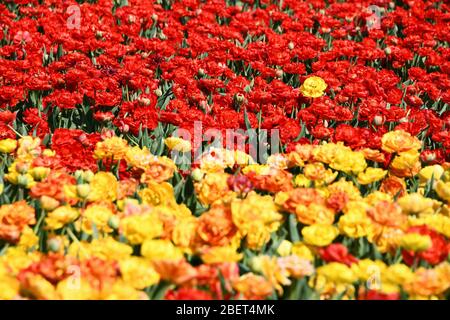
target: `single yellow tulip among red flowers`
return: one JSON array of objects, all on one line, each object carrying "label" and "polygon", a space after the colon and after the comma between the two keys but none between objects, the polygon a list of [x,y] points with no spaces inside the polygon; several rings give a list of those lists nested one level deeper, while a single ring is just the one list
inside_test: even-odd
[{"label": "single yellow tulip among red flowers", "polygon": [[304,97],[317,98],[323,96],[325,90],[326,90],[327,86],[326,82],[321,78],[316,76],[313,76],[306,79],[301,86],[300,90]]}]

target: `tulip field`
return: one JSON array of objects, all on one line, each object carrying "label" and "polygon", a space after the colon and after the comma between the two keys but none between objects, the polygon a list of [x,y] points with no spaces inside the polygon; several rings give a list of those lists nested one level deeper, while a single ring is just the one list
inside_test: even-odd
[{"label": "tulip field", "polygon": [[448,300],[450,295],[450,2],[433,0],[44,0],[5,0],[0,3],[0,300],[341,300]]}]

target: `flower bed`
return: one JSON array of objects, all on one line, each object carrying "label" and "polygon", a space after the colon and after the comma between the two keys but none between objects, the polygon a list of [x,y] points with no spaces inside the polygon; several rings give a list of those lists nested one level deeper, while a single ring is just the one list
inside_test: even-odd
[{"label": "flower bed", "polygon": [[0,299],[448,299],[450,284],[450,92],[449,5],[442,1],[305,1],[229,0],[199,1],[139,0],[57,1],[17,0],[0,3]]}]

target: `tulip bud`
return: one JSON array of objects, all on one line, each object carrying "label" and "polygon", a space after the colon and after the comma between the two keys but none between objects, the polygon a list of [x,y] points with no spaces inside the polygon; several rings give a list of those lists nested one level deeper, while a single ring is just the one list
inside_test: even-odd
[{"label": "tulip bud", "polygon": [[379,126],[381,126],[383,124],[384,120],[383,116],[379,115],[376,115],[373,119],[373,121],[374,125]]},{"label": "tulip bud", "polygon": [[87,182],[91,182],[94,176],[94,173],[90,170],[88,170],[83,173],[83,180]]},{"label": "tulip bud", "polygon": [[75,179],[79,180],[82,179],[83,179],[83,171],[81,170],[76,170],[74,174]]},{"label": "tulip bud", "polygon": [[129,125],[125,124],[122,125],[118,128],[122,131],[121,132],[125,133],[129,132]]},{"label": "tulip bud", "polygon": [[290,50],[293,50],[295,46],[293,42],[289,42],[288,47]]},{"label": "tulip bud", "polygon": [[18,163],[17,163],[15,168],[18,173],[24,174],[28,172],[29,168],[29,164],[24,162],[20,162]]},{"label": "tulip bud", "polygon": [[34,179],[39,181],[44,179],[45,178],[49,175],[51,170],[50,168],[42,167],[35,167],[30,172]]},{"label": "tulip bud", "polygon": [[76,186],[77,195],[81,198],[83,199],[87,198],[89,194],[91,189],[89,184],[80,184]]},{"label": "tulip bud", "polygon": [[276,70],[276,75],[278,78],[282,78],[284,73],[283,70],[279,69]]},{"label": "tulip bud", "polygon": [[434,153],[428,153],[425,158],[425,159],[427,162],[431,162],[435,160],[436,160],[436,154]]},{"label": "tulip bud", "polygon": [[200,76],[204,76],[205,74],[205,72],[203,68],[200,68],[198,71],[198,75]]},{"label": "tulip bud", "polygon": [[108,226],[113,229],[115,230],[119,228],[120,220],[117,216],[111,216],[108,221]]},{"label": "tulip bud", "polygon": [[160,97],[161,95],[162,97],[162,90],[159,88],[157,88],[154,92],[156,96]]},{"label": "tulip bud", "polygon": [[140,104],[145,106],[149,106],[151,104],[151,100],[149,98],[141,97],[139,100]]},{"label": "tulip bud", "polygon": [[51,238],[47,240],[47,246],[50,251],[54,252],[58,252],[61,248],[61,240],[57,238]]},{"label": "tulip bud", "polygon": [[292,244],[291,242],[287,240],[283,240],[277,249],[277,253],[281,256],[288,256],[291,252],[292,248]]},{"label": "tulip bud", "polygon": [[103,32],[99,30],[97,31],[96,32],[96,36],[98,39],[103,37]]},{"label": "tulip bud", "polygon": [[204,173],[198,168],[197,168],[192,171],[191,175],[194,181],[198,182],[202,180],[204,176]]},{"label": "tulip bud", "polygon": [[389,55],[393,52],[392,51],[390,47],[386,47],[385,50],[384,50],[387,55]]},{"label": "tulip bud", "polygon": [[136,21],[136,17],[133,15],[129,15],[128,18],[128,22],[130,23],[134,23]]},{"label": "tulip bud", "polygon": [[19,175],[17,180],[19,185],[24,187],[28,186],[28,185],[30,181],[29,177],[26,175],[23,174]]},{"label": "tulip bud", "polygon": [[47,211],[52,211],[56,209],[60,204],[59,201],[51,197],[47,196],[43,195],[45,196],[41,196],[40,201],[41,208]]},{"label": "tulip bud", "polygon": [[249,263],[251,270],[258,273],[261,272],[262,268],[261,258],[257,256],[256,256],[252,258],[251,259]]},{"label": "tulip bud", "polygon": [[243,94],[239,93],[237,93],[236,96],[236,102],[238,102],[240,104],[244,102],[245,98]]},{"label": "tulip bud", "polygon": [[154,13],[151,15],[151,19],[156,22],[158,19],[158,15]]}]

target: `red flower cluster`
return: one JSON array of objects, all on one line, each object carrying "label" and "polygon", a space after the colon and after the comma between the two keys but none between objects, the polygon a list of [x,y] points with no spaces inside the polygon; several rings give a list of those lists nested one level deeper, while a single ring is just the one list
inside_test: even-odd
[{"label": "red flower cluster", "polygon": [[[168,6],[141,0],[130,0],[127,5],[118,5],[111,0],[80,4],[79,29],[67,22],[73,18],[67,10],[75,1],[51,1],[44,4],[34,1],[22,1],[15,9],[7,4],[0,4],[0,27],[5,35],[0,51],[0,110],[0,138],[15,137],[10,126],[16,115],[29,130],[41,137],[54,132],[54,144],[69,170],[75,166],[67,161],[73,150],[81,150],[76,159],[83,168],[93,167],[89,149],[96,137],[88,135],[85,142],[75,141],[80,132],[65,133],[69,138],[63,143],[58,128],[72,128],[76,126],[90,132],[113,126],[119,131],[136,135],[143,129],[154,130],[161,121],[192,130],[194,121],[202,121],[203,128],[234,129],[250,126],[268,129],[280,129],[282,143],[294,143],[305,125],[313,140],[341,141],[353,148],[380,148],[380,137],[391,129],[403,129],[415,135],[425,134],[428,148],[422,152],[422,159],[432,164],[450,160],[450,111],[445,111],[450,99],[450,49],[442,45],[449,39],[448,20],[448,4],[435,1],[410,1],[396,6],[382,0],[376,2],[382,11],[379,28],[370,28],[367,22],[369,1],[330,1],[327,7],[323,1],[306,2],[287,0],[278,6],[266,1],[245,1],[244,7],[221,1],[175,1]],[[327,83],[326,96],[314,99],[306,98],[299,90],[300,84],[311,75],[321,76]]]},{"label": "red flower cluster", "polygon": [[425,226],[410,227],[406,233],[416,233],[429,236],[431,240],[431,247],[424,251],[418,252],[411,251],[405,250],[402,251],[403,260],[410,266],[423,260],[427,262],[431,265],[436,265],[445,260],[446,260],[449,253],[450,245],[445,237],[437,232],[428,228],[429,227]]},{"label": "red flower cluster", "polygon": [[319,251],[320,256],[324,261],[329,262],[337,262],[345,264],[349,266],[353,263],[357,263],[358,259],[351,255],[348,251],[347,247],[339,243],[334,243],[324,248],[320,248]]}]

